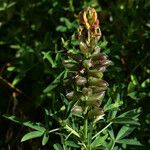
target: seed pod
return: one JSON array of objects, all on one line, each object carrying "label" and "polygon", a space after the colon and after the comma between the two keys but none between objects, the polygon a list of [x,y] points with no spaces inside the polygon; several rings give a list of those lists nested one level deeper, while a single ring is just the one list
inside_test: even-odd
[{"label": "seed pod", "polygon": [[102,66],[98,64],[99,65],[94,65],[94,68],[101,72],[105,72],[106,70],[106,66]]},{"label": "seed pod", "polygon": [[100,53],[96,55],[95,55],[92,60],[93,60],[95,66],[97,64],[101,64],[101,63],[106,61],[107,59],[106,55]]},{"label": "seed pod", "polygon": [[101,62],[101,65],[106,66],[112,65],[113,64],[112,61],[108,60]]},{"label": "seed pod", "polygon": [[93,64],[91,60],[84,60],[83,62],[83,66],[88,69],[93,66]]},{"label": "seed pod", "polygon": [[80,86],[84,86],[87,82],[87,79],[85,77],[79,76],[76,78],[76,84]]},{"label": "seed pod", "polygon": [[93,116],[97,116],[104,115],[104,112],[102,108],[96,107],[95,108],[90,111],[89,110],[88,116],[91,118],[93,118]]},{"label": "seed pod", "polygon": [[97,70],[89,70],[88,73],[89,77],[90,76],[96,77],[100,79],[103,77],[103,73]]},{"label": "seed pod", "polygon": [[102,91],[102,92],[94,94],[91,96],[89,96],[86,102],[86,105],[99,106],[100,105],[100,101],[101,103],[105,95],[105,91]]},{"label": "seed pod", "polygon": [[105,86],[103,87],[108,86],[108,83],[106,81],[93,77],[89,77],[88,82],[91,87],[92,85],[95,86],[103,86],[101,87]]},{"label": "seed pod", "polygon": [[86,96],[92,95],[92,90],[93,89],[84,87],[82,90],[82,93]]},{"label": "seed pod", "polygon": [[82,113],[82,111],[83,111],[81,106],[74,106],[71,111],[71,112],[76,113]]},{"label": "seed pod", "polygon": [[67,99],[71,100],[72,98],[73,100],[74,95],[74,91],[72,91],[66,94]]},{"label": "seed pod", "polygon": [[107,86],[100,87],[98,86],[89,86],[89,89],[90,87],[93,91],[93,93],[98,93],[106,90],[107,88]]}]

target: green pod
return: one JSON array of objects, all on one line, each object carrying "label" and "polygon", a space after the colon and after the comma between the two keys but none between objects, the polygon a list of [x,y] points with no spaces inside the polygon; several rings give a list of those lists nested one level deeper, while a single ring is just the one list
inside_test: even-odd
[{"label": "green pod", "polygon": [[78,76],[75,81],[77,85],[82,86],[83,86],[87,83],[87,79],[85,77],[79,76]]},{"label": "green pod", "polygon": [[103,87],[108,86],[108,83],[104,80],[93,77],[89,77],[88,82],[90,86],[101,86],[99,87],[103,86],[101,87],[105,86]]},{"label": "green pod", "polygon": [[103,77],[103,73],[95,69],[93,70],[88,70],[88,75],[91,76],[101,79]]}]

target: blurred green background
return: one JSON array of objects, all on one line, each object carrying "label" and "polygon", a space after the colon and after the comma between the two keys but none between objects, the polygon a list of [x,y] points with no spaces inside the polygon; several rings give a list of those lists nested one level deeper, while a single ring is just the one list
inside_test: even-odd
[{"label": "blurred green background", "polygon": [[[149,150],[150,148],[150,65],[149,61],[150,59],[149,42],[150,34],[150,1],[146,0],[60,0],[0,0],[0,114],[13,114],[22,118],[40,122],[44,121],[43,117],[44,108],[51,108],[58,99],[58,92],[62,91],[61,83],[59,82],[60,74],[64,69],[62,63],[61,64],[63,53],[67,52],[66,49],[62,47],[62,39],[66,41],[71,39],[71,35],[75,32],[78,26],[77,18],[79,11],[88,6],[94,7],[97,10],[101,28],[102,31],[101,46],[102,51],[106,53],[113,62],[115,64],[109,68],[105,75],[105,77],[110,84],[108,96],[119,92],[124,101],[124,105],[122,106],[120,111],[128,110],[136,108],[141,108],[140,122],[141,126],[137,128],[134,134],[143,145],[144,146],[133,148],[130,149]],[[50,140],[48,146],[42,147],[39,139],[24,143],[20,143],[20,139],[27,129],[8,121],[1,117],[0,120],[0,150],[25,150],[27,149],[36,150],[40,147],[40,149],[45,150],[50,149],[52,143],[61,141],[57,137]],[[49,59],[46,54],[51,54]],[[52,126],[57,126],[54,122]]]}]

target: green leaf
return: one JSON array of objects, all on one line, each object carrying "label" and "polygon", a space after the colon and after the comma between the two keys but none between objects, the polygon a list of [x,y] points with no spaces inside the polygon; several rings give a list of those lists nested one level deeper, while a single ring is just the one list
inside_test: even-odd
[{"label": "green leaf", "polygon": [[31,128],[44,133],[46,130],[43,126],[42,128],[42,125],[39,123],[34,123],[30,121],[24,121],[20,119],[19,119],[15,116],[11,115],[13,116],[8,115],[4,115],[2,116],[12,121],[20,124]]},{"label": "green leaf", "polygon": [[142,82],[141,87],[144,88],[148,87],[150,84],[150,79],[146,79],[146,80]]},{"label": "green leaf", "polygon": [[105,105],[104,110],[106,113],[106,111],[116,109],[124,103],[121,101],[118,102],[113,103],[115,104],[110,104],[110,105],[106,107]]},{"label": "green leaf", "polygon": [[68,29],[64,26],[61,25],[57,26],[56,31],[62,32],[66,32],[67,30]]},{"label": "green leaf", "polygon": [[57,143],[58,144],[54,144],[53,146],[55,150],[63,150],[63,149],[61,145]]},{"label": "green leaf", "polygon": [[123,138],[130,134],[135,128],[128,126],[123,126],[119,131],[117,135],[116,140],[122,139]]},{"label": "green leaf", "polygon": [[49,53],[51,52],[42,52],[43,56],[44,54],[43,59],[47,59],[50,63],[52,66],[52,68],[55,68],[56,66],[56,64],[52,58],[51,54]]},{"label": "green leaf", "polygon": [[135,139],[124,139],[116,141],[118,143],[130,145],[134,145],[141,146],[141,143]]},{"label": "green leaf", "polygon": [[43,146],[46,145],[49,139],[49,135],[46,133],[45,132],[42,140],[42,144]]},{"label": "green leaf", "polygon": [[132,81],[134,85],[138,85],[139,84],[136,76],[134,75],[129,76],[131,77],[131,81]]},{"label": "green leaf", "polygon": [[67,141],[64,143],[68,146],[76,148],[80,148],[80,146],[73,141]]},{"label": "green leaf", "polygon": [[122,117],[120,118],[125,117],[132,118],[136,119],[140,114],[141,110],[141,108],[137,109],[135,109],[125,112],[119,116],[119,118]]},{"label": "green leaf", "polygon": [[103,142],[107,139],[108,135],[109,134],[105,134],[107,135],[101,136],[100,135],[95,138],[95,139],[91,144],[91,148],[95,148],[101,145],[102,145]]},{"label": "green leaf", "polygon": [[34,138],[41,137],[43,134],[43,132],[37,131],[32,131],[32,132],[25,134],[21,140],[21,142],[23,142]]},{"label": "green leaf", "polygon": [[112,119],[111,122],[116,123],[123,124],[127,124],[140,125],[137,121],[131,118],[125,117],[122,118],[118,117],[119,118]]},{"label": "green leaf", "polygon": [[60,82],[60,78],[62,77],[65,72],[64,70],[63,72],[59,74],[51,84],[43,90],[44,93],[48,93],[52,91],[53,89],[57,87],[59,82]]},{"label": "green leaf", "polygon": [[136,100],[140,99],[137,97],[137,92],[135,90],[134,92],[128,93],[128,96],[133,99]]}]

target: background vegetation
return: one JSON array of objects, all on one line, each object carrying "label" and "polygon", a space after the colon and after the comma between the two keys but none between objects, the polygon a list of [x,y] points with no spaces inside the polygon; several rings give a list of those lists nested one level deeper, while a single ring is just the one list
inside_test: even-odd
[{"label": "background vegetation", "polygon": [[[150,26],[149,17],[150,1],[146,0],[114,0],[110,1],[106,0],[47,0],[4,0],[0,2],[0,100],[0,114],[12,114],[24,119],[43,123],[46,121],[45,116],[45,108],[57,111],[61,108],[62,104],[59,93],[65,93],[61,83],[62,73],[64,69],[62,62],[62,58],[66,51],[65,47],[70,47],[66,41],[71,39],[71,35],[75,32],[78,26],[77,16],[80,10],[88,6],[94,7],[98,11],[101,29],[103,35],[100,43],[102,51],[106,53],[113,62],[114,66],[110,67],[105,74],[106,79],[110,85],[106,98],[119,96],[124,103],[120,108],[120,112],[128,111],[132,109],[139,108],[140,114],[139,121],[141,125],[130,135],[136,137],[144,145],[139,147],[127,147],[131,149],[148,150],[150,146],[150,110],[149,112],[150,104],[149,100],[150,96],[150,68],[149,58],[150,54],[149,50]],[[5,150],[16,150],[31,149],[35,150],[39,148],[43,150],[52,149],[54,143],[60,143],[60,138],[56,135],[52,135],[47,145],[42,147],[40,138],[28,142],[20,143],[20,140],[25,133],[32,130],[11,122],[1,117],[0,120],[0,149]],[[57,128],[58,124],[52,119],[50,128]],[[76,42],[72,40],[72,45]],[[118,131],[118,125],[115,130]]]}]

